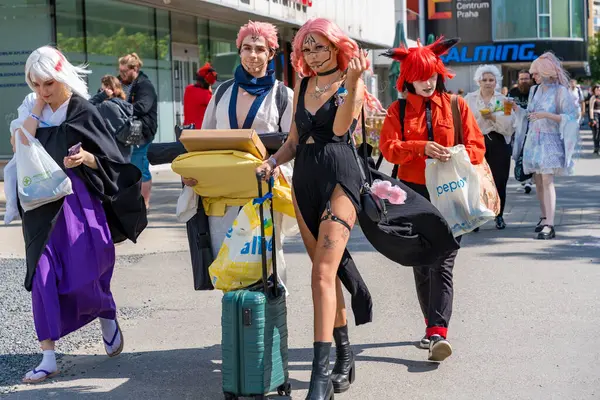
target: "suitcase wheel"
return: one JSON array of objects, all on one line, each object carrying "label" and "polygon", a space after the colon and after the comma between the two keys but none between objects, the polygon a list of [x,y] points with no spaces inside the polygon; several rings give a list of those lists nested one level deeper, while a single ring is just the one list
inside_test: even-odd
[{"label": "suitcase wheel", "polygon": [[288,381],[277,388],[277,392],[279,396],[291,396],[292,388],[290,383]]},{"label": "suitcase wheel", "polygon": [[225,392],[224,395],[224,399],[227,400],[237,400],[239,399],[238,396],[235,395],[231,393]]}]

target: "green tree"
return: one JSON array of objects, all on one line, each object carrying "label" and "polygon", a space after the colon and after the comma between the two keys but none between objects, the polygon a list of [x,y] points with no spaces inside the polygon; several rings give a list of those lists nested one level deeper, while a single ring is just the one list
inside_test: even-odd
[{"label": "green tree", "polygon": [[592,80],[596,82],[600,81],[600,32],[596,32],[589,42],[589,63],[591,72]]}]

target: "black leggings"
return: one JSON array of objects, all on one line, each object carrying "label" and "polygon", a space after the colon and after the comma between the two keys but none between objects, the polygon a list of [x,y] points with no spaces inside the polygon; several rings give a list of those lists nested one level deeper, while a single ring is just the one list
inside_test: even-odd
[{"label": "black leggings", "polygon": [[[453,270],[458,250],[454,250],[444,258],[440,259],[429,265],[413,267],[416,290],[419,303],[427,325],[426,336],[429,337],[434,334],[438,334],[446,338],[449,324],[452,315],[453,297]],[[401,181],[406,185],[430,201],[430,197],[426,187],[427,186],[405,181]],[[461,237],[460,236],[455,239],[460,243]]]},{"label": "black leggings", "polygon": [[594,151],[598,151],[600,148],[600,114],[598,113],[594,113],[594,117],[595,125],[592,126],[593,139]]},{"label": "black leggings", "polygon": [[511,150],[510,145],[506,143],[504,136],[496,132],[492,132],[485,136],[485,140],[486,150],[485,157],[490,167],[498,193],[500,198],[501,204],[500,212],[498,216],[503,216],[506,200],[506,189],[510,171],[511,155]]}]

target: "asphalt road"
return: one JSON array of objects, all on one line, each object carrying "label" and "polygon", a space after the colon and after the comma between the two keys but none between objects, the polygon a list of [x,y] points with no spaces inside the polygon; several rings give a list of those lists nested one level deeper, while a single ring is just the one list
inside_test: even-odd
[{"label": "asphalt road", "polygon": [[[455,352],[444,364],[426,362],[426,352],[414,346],[424,332],[411,270],[393,263],[377,254],[355,229],[349,246],[374,296],[375,322],[356,328],[351,319],[350,338],[357,356],[357,380],[349,391],[335,399],[600,399],[600,347],[598,343],[600,287],[600,160],[589,155],[589,136],[585,136],[584,155],[577,165],[577,176],[557,179],[559,208],[556,241],[534,241],[533,228],[540,215],[534,195],[518,193],[519,185],[511,181],[506,219],[509,227],[501,232],[490,226],[465,237],[455,268],[455,302],[449,337]],[[113,282],[115,298],[124,316],[125,353],[110,361],[103,353],[97,326],[87,326],[84,335],[69,337],[57,349],[66,353],[60,360],[62,375],[46,384],[26,387],[16,384],[34,358],[29,354],[35,350],[34,333],[22,328],[29,323],[29,300],[21,286],[23,272],[19,270],[18,226],[0,227],[0,297],[2,308],[0,327],[12,333],[20,326],[19,345],[0,341],[0,366],[13,369],[3,382],[8,399],[221,399],[220,292],[194,292],[184,228],[173,219],[174,204],[180,188],[175,177],[167,171],[155,176],[155,197],[150,226],[138,245],[118,246],[120,256]],[[288,270],[288,321],[290,332],[290,373],[294,399],[305,399],[312,356],[312,304],[310,292],[310,264],[299,238],[291,238],[285,247]]]}]

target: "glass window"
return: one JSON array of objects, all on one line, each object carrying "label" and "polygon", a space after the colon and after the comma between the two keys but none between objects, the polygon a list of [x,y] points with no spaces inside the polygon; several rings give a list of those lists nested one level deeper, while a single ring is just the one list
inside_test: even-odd
[{"label": "glass window", "polygon": [[6,159],[12,157],[12,149],[9,140],[10,136],[9,127],[11,121],[17,117],[17,109],[27,94],[31,92],[25,81],[25,75],[24,70],[26,61],[31,52],[39,47],[52,42],[52,24],[47,0],[2,0],[0,7],[1,20],[0,25],[0,82],[0,133],[0,157]]},{"label": "glass window", "polygon": [[584,19],[586,14],[584,10],[584,0],[572,0],[572,12],[571,19],[572,29],[571,36],[575,38],[584,38],[583,32],[584,28]]},{"label": "glass window", "polygon": [[537,9],[535,1],[511,0],[495,0],[492,2],[493,8],[493,17],[494,39],[507,39],[534,38],[538,36],[537,31]]},{"label": "glass window", "polygon": [[162,10],[158,10],[148,7],[129,4],[113,0],[85,0],[86,24],[86,40],[88,55],[88,61],[92,70],[89,80],[90,92],[94,94],[99,87],[101,77],[107,74],[118,75],[118,58],[132,52],[138,53],[143,63],[142,71],[147,75],[157,91],[159,104],[158,109],[158,129],[155,141],[169,141],[174,139],[172,95],[169,12]]},{"label": "glass window", "polygon": [[198,17],[197,22],[198,41],[197,39],[199,54],[199,62],[201,66],[210,60],[210,54],[209,31],[209,24],[208,20],[199,18]]},{"label": "glass window", "polygon": [[157,55],[158,80],[157,88],[158,94],[158,130],[155,139],[156,142],[167,142],[175,140],[174,126],[175,126],[173,103],[173,97],[171,69],[171,53],[170,46],[171,40],[170,35],[169,12],[164,10],[156,10]]},{"label": "glass window", "polygon": [[83,0],[56,0],[56,31],[57,45],[59,48],[73,64],[81,64],[87,62],[83,24],[84,19],[83,12]]},{"label": "glass window", "polygon": [[539,10],[539,14],[550,14],[550,0],[538,0]]},{"label": "glass window", "polygon": [[548,16],[539,16],[538,21],[538,26],[539,30],[538,35],[541,38],[546,38],[550,37],[550,17]]},{"label": "glass window", "polygon": [[407,34],[409,39],[415,39],[420,37],[419,26],[419,0],[407,0],[406,5]]},{"label": "glass window", "polygon": [[219,81],[224,81],[232,78],[236,67],[239,65],[239,57],[238,50],[236,46],[236,40],[239,27],[237,26],[221,23],[210,20],[209,27],[210,59],[214,69],[216,70],[219,76]]},{"label": "glass window", "polygon": [[[99,88],[101,77],[107,74],[118,74],[118,58],[132,52],[136,52],[143,61],[143,71],[156,86],[157,81],[156,66],[157,45],[155,37],[154,11],[152,8],[128,4],[111,0],[86,0],[86,25],[88,61],[93,73],[89,76],[90,93]],[[163,51],[168,51],[166,47]]]},{"label": "glass window", "polygon": [[406,9],[406,18],[407,24],[406,29],[408,38],[413,39],[413,40],[420,37],[419,32],[419,15],[413,11]]},{"label": "glass window", "polygon": [[552,0],[552,37],[562,38],[566,38],[570,37],[570,23],[569,19],[570,11],[570,0]]}]

